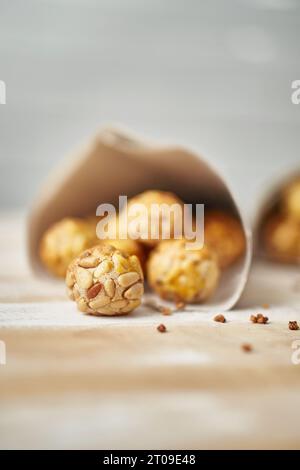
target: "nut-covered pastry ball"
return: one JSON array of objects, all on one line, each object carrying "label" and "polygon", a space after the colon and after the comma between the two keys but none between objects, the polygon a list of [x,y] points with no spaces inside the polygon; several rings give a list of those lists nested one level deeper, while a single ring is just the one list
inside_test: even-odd
[{"label": "nut-covered pastry ball", "polygon": [[291,183],[286,189],[283,196],[283,207],[286,213],[300,222],[300,178]]},{"label": "nut-covered pastry ball", "polygon": [[215,255],[206,247],[195,250],[186,250],[186,240],[171,240],[167,241],[163,241],[151,252],[147,267],[148,281],[150,285],[161,297],[165,299],[190,303],[202,302],[209,298],[214,292],[218,284],[219,276],[219,267]]},{"label": "nut-covered pastry ball", "polygon": [[46,268],[53,274],[60,277],[64,277],[66,274],[67,268],[70,262],[82,251],[98,243],[96,235],[95,224],[83,219],[75,218],[65,218],[49,227],[44,234],[41,240],[39,253],[42,261]]},{"label": "nut-covered pastry ball", "polygon": [[205,244],[213,250],[217,255],[219,266],[223,269],[232,265],[244,253],[246,244],[243,229],[239,221],[233,216],[227,213],[215,210],[205,212],[204,217],[204,236]]},{"label": "nut-covered pastry ball", "polygon": [[[182,211],[176,213],[170,209],[170,219],[166,214],[164,214],[160,211],[155,218],[153,213],[151,215],[151,207],[155,204],[164,204],[167,209],[169,209],[175,204],[182,208],[182,202],[174,193],[153,190],[149,190],[138,195],[129,200],[127,208],[127,212],[128,224],[137,219],[138,216],[138,223],[133,237],[129,234],[129,238],[137,239],[142,243],[150,247],[157,245],[163,237],[163,232],[162,227],[168,227],[170,234],[167,238],[173,238],[176,221],[179,217],[182,221]],[[142,205],[147,209],[147,213],[138,212],[131,216],[129,211],[133,210],[133,206],[137,207],[137,204]],[[126,213],[125,209],[119,214],[119,223],[122,227],[124,223],[124,217],[126,217]],[[153,231],[151,235],[151,229],[156,231],[157,235],[153,236]]]},{"label": "nut-covered pastry ball", "polygon": [[136,255],[138,258],[141,264],[142,268],[144,267],[146,255],[144,250],[140,243],[134,240],[128,239],[105,239],[101,241],[105,244],[106,244],[110,245],[121,251],[126,253],[129,255]]},{"label": "nut-covered pastry ball", "polygon": [[143,274],[140,263],[137,256],[124,253],[109,245],[101,244],[83,252],[70,264],[66,276],[66,282],[68,290],[68,294],[71,299],[76,301],[78,309],[83,312],[95,315],[115,315],[126,314],[130,312],[140,305],[142,296],[144,291],[143,282]]},{"label": "nut-covered pastry ball", "polygon": [[269,256],[279,261],[291,263],[300,263],[300,222],[292,218],[279,214],[273,214],[265,223],[262,234],[264,248]]}]

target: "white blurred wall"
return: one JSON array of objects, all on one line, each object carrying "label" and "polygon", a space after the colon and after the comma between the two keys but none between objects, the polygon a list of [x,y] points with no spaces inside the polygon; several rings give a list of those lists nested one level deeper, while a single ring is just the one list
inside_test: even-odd
[{"label": "white blurred wall", "polygon": [[24,206],[30,202],[40,182],[63,156],[105,122],[120,122],[147,135],[187,143],[201,150],[228,176],[244,207],[250,211],[266,184],[283,172],[300,163],[300,107],[291,103],[291,81],[300,78],[300,1],[295,0],[63,0],[0,0],[0,79],[7,83],[7,105],[0,105],[0,204],[2,209]]}]

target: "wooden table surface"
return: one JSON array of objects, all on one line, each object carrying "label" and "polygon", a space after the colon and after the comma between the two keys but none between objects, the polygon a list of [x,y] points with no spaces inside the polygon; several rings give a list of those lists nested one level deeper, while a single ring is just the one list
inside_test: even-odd
[{"label": "wooden table surface", "polygon": [[[25,256],[23,218],[5,215],[0,218],[0,340],[6,344],[6,365],[0,365],[0,448],[159,448],[184,449],[201,448],[300,448],[300,353],[292,349],[293,342],[300,349],[300,331],[289,331],[288,320],[300,320],[300,270],[255,264],[245,293],[236,310],[226,313],[227,324],[212,322],[213,314],[194,311],[179,312],[167,317],[143,307],[127,318],[95,318],[79,314],[72,303],[65,299],[63,286],[59,283],[34,279],[29,272]],[[249,322],[249,315],[262,311],[271,319],[268,325],[255,325]],[[169,328],[166,334],[157,333],[156,326],[162,322]],[[245,342],[253,344],[253,352],[245,353],[240,347]],[[269,302],[270,308],[263,311],[261,305]],[[292,353],[299,363],[292,364]]]}]

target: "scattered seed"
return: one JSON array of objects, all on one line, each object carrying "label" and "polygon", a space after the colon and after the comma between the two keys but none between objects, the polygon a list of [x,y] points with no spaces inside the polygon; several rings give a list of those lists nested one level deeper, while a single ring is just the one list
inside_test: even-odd
[{"label": "scattered seed", "polygon": [[212,319],[217,322],[224,323],[226,322],[226,319],[223,314],[219,314],[217,315]]},{"label": "scattered seed", "polygon": [[250,320],[252,323],[267,324],[269,320],[269,318],[260,313],[259,314],[250,316]]},{"label": "scattered seed", "polygon": [[243,351],[249,353],[247,352],[252,352],[253,350],[253,348],[251,344],[249,343],[243,343],[241,346],[241,348]]},{"label": "scattered seed", "polygon": [[299,326],[297,322],[298,321],[289,321],[289,325],[288,325],[290,330],[299,330]]},{"label": "scattered seed", "polygon": [[161,324],[157,326],[157,330],[162,333],[165,333],[167,330],[165,325],[163,324]]}]

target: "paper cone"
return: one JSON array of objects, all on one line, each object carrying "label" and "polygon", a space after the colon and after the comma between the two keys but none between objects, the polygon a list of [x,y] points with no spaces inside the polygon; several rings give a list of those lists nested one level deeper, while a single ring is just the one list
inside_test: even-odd
[{"label": "paper cone", "polygon": [[207,303],[199,305],[199,309],[217,311],[229,309],[237,302],[244,288],[248,275],[252,251],[250,230],[241,214],[236,202],[227,185],[220,175],[206,163],[200,155],[182,146],[155,143],[135,136],[127,131],[104,127],[80,152],[71,155],[64,164],[60,164],[52,176],[42,184],[42,188],[31,209],[28,224],[28,246],[30,263],[35,273],[42,274],[45,270],[38,256],[39,242],[44,232],[50,225],[66,216],[84,216],[88,214],[94,214],[98,205],[105,202],[117,205],[119,195],[126,195],[130,197],[148,189],[157,189],[174,192],[186,203],[204,203],[205,206],[229,210],[240,220],[244,230],[246,241],[246,251],[236,264],[222,273],[220,284],[215,294]]}]

